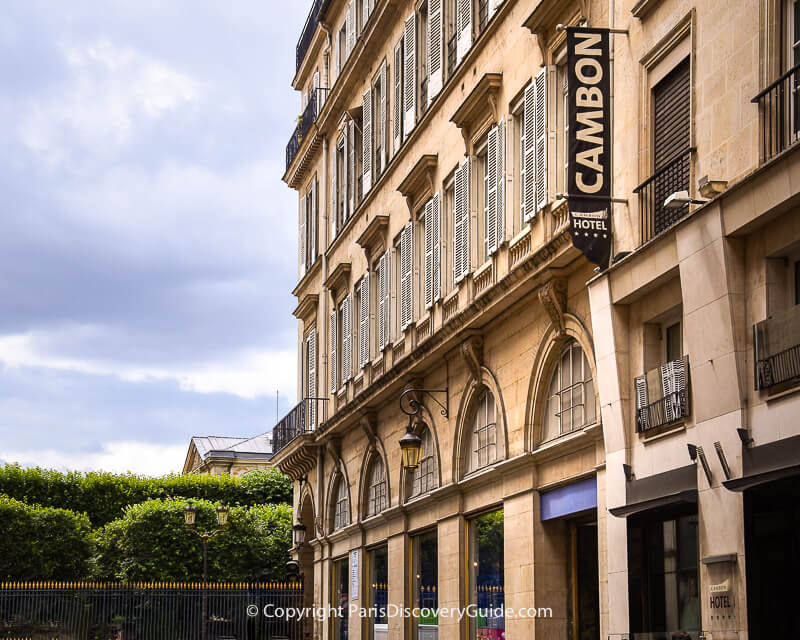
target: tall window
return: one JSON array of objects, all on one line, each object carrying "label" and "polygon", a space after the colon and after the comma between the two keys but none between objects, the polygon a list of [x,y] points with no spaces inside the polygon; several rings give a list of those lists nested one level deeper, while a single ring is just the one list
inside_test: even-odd
[{"label": "tall window", "polygon": [[334,561],[332,568],[333,572],[332,580],[333,586],[331,607],[338,610],[337,615],[332,616],[333,634],[333,640],[348,640],[349,630],[349,558],[345,557]]},{"label": "tall window", "polygon": [[433,437],[430,429],[426,428],[420,435],[422,442],[420,456],[419,465],[413,472],[413,477],[411,485],[410,497],[421,495],[430,491],[438,486],[438,476],[435,452],[433,441]]},{"label": "tall window", "polygon": [[596,418],[594,384],[588,362],[580,346],[573,340],[563,350],[551,378],[545,418],[545,431],[544,440],[549,440],[594,423]]},{"label": "tall window", "polygon": [[504,605],[504,511],[500,509],[474,518],[468,522],[469,532],[468,550],[470,561],[470,585],[471,603],[485,614],[470,617],[470,639],[475,640],[499,639],[504,637],[505,621],[502,612]]},{"label": "tall window", "polygon": [[470,449],[471,453],[470,472],[495,463],[498,458],[496,411],[495,400],[493,395],[488,389],[484,388],[478,397],[474,411],[472,423],[471,445]]},{"label": "tall window", "polygon": [[415,587],[413,597],[413,605],[421,610],[420,616],[416,619],[415,640],[438,640],[438,616],[436,612],[438,608],[438,547],[437,530],[432,530],[412,537],[412,551]]},{"label": "tall window", "polygon": [[387,505],[387,497],[386,482],[383,462],[379,455],[374,455],[367,478],[368,477],[366,512],[367,517],[373,516],[378,514],[385,510]]},{"label": "tall window", "polygon": [[388,549],[385,545],[368,551],[368,566],[370,579],[369,592],[369,605],[371,610],[376,612],[370,618],[370,640],[386,640],[388,636],[388,618],[387,614],[388,600]]},{"label": "tall window", "polygon": [[349,497],[346,480],[340,475],[337,480],[336,486],[333,494],[335,501],[333,507],[333,531],[348,525],[350,520],[350,512]]}]

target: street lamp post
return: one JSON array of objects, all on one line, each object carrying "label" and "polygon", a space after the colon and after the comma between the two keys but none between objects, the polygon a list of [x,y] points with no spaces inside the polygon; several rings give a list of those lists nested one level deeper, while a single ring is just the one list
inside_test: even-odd
[{"label": "street lamp post", "polygon": [[202,604],[201,619],[202,617],[201,636],[202,640],[207,640],[207,567],[208,541],[215,536],[224,530],[227,525],[228,514],[229,508],[223,504],[219,505],[216,510],[218,528],[211,531],[200,531],[196,529],[196,509],[190,502],[183,510],[185,521],[185,525],[201,539],[203,551],[203,581]]}]

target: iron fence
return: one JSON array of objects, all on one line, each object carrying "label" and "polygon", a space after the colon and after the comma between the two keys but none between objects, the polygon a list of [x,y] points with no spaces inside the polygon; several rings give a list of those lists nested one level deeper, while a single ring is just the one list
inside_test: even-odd
[{"label": "iron fence", "polygon": [[796,142],[800,133],[800,106],[798,102],[798,91],[800,87],[800,64],[786,72],[752,99],[751,102],[758,104],[761,122],[761,151],[762,161],[766,162]]},{"label": "iron fence", "polygon": [[[0,638],[29,638],[36,640],[197,640],[203,636],[211,640],[302,640],[303,621],[273,614],[276,608],[303,607],[303,592],[299,583],[143,583],[34,582],[25,583],[0,583]],[[208,614],[205,636],[203,635],[202,600],[207,598]]]},{"label": "iron fence", "polygon": [[769,388],[796,379],[800,379],[800,305],[794,305],[783,311],[777,313],[754,325],[753,343],[755,368],[755,386],[756,390]]},{"label": "iron fence", "polygon": [[633,192],[639,195],[640,227],[640,245],[655,237],[667,229],[689,212],[689,204],[684,205],[678,208],[666,208],[664,203],[668,196],[679,191],[688,191],[690,184],[690,168],[691,154],[695,151],[695,147],[689,147],[674,156],[645,181],[635,188]]},{"label": "iron fence", "polygon": [[290,167],[311,127],[316,121],[319,111],[324,102],[323,92],[327,90],[323,88],[317,88],[310,92],[308,102],[288,143],[286,149],[286,170]]},{"label": "iron fence", "polygon": [[327,419],[327,398],[305,398],[287,413],[278,423],[273,430],[273,446],[275,454],[299,436],[314,431],[316,427]]},{"label": "iron fence", "polygon": [[636,432],[642,433],[685,419],[689,413],[686,389],[682,388],[665,396],[646,406],[636,409]]}]

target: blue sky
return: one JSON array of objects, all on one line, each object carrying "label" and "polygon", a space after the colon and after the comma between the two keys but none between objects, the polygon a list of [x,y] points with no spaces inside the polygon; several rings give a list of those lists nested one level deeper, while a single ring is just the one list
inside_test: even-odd
[{"label": "blue sky", "polygon": [[300,105],[291,87],[296,43],[311,2],[160,0],[71,1],[7,0],[0,15],[0,187],[2,198],[0,245],[0,460],[66,469],[97,468],[155,474],[181,469],[191,435],[255,435],[274,426],[277,389],[281,414],[294,403],[296,379],[294,301],[290,292],[296,281],[296,196],[281,181],[287,143]]}]

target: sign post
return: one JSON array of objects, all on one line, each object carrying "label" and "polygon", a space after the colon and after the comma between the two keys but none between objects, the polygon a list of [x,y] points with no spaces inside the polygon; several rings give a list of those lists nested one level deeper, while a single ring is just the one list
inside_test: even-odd
[{"label": "sign post", "polygon": [[611,221],[612,181],[610,144],[611,138],[611,114],[609,42],[609,29],[582,27],[567,27],[568,85],[568,119],[570,123],[568,146],[568,198],[573,244],[584,253],[589,260],[602,268],[608,267],[611,259],[612,239]]}]

